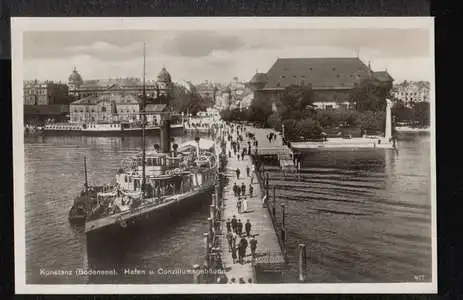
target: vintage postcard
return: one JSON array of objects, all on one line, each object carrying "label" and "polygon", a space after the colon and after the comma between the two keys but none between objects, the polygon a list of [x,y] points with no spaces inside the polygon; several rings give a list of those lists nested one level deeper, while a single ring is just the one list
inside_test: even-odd
[{"label": "vintage postcard", "polygon": [[437,293],[434,49],[434,23],[432,18],[387,18],[12,18],[15,259],[16,293],[74,294],[253,293]]}]

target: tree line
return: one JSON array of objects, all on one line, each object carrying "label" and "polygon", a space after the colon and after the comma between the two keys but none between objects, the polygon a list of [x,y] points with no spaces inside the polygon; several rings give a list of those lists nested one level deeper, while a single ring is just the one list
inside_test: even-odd
[{"label": "tree line", "polygon": [[283,124],[286,138],[290,140],[302,140],[319,139],[326,135],[344,135],[359,136],[365,133],[372,134],[377,134],[384,131],[386,99],[392,86],[381,84],[372,80],[364,80],[352,89],[348,99],[354,109],[339,109],[317,110],[313,105],[315,98],[313,90],[309,87],[293,85],[286,88],[276,100],[273,107],[267,97],[259,97],[253,101],[248,109],[243,110],[235,109],[222,111],[221,115],[224,120],[245,121],[255,123],[281,131]]}]

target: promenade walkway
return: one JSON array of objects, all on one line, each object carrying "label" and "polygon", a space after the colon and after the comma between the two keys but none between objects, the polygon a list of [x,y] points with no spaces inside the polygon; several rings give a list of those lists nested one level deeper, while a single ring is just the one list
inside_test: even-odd
[{"label": "promenade walkway", "polygon": [[[243,265],[238,262],[234,263],[226,240],[227,230],[225,223],[227,219],[231,219],[235,215],[244,225],[248,219],[252,225],[251,235],[256,235],[257,245],[256,256],[258,261],[267,256],[282,257],[280,246],[269,214],[267,208],[263,206],[260,186],[254,173],[253,190],[253,197],[249,198],[249,186],[251,182],[251,178],[246,175],[246,165],[252,169],[252,160],[247,154],[244,159],[238,160],[234,154],[229,142],[227,145],[227,154],[229,149],[233,155],[228,160],[227,168],[225,173],[229,180],[223,191],[223,220],[224,224],[221,226],[223,235],[222,244],[223,253],[222,260],[226,275],[230,281],[234,277],[239,284],[239,278],[243,278],[246,283],[250,278],[254,283],[255,279],[253,272],[253,263],[249,244],[246,251],[246,255]],[[237,200],[233,191],[233,186],[235,181],[240,187],[243,182],[246,187],[246,194],[248,201],[248,212],[238,213],[237,204]],[[236,172],[237,167],[241,170],[239,179],[236,178]],[[235,243],[239,244],[239,237]]]}]

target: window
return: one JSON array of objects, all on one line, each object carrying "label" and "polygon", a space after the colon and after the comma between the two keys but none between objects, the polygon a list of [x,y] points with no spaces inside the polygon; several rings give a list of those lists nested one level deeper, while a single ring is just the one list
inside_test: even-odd
[{"label": "window", "polygon": [[333,107],[333,105],[326,105],[325,108],[328,109],[332,109]]}]

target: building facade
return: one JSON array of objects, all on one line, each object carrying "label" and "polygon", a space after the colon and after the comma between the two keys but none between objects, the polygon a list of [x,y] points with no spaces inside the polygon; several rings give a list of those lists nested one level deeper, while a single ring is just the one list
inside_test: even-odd
[{"label": "building facade", "polygon": [[291,85],[302,86],[306,86],[312,89],[314,94],[314,106],[319,109],[340,109],[338,108],[350,109],[355,102],[350,99],[351,91],[365,79],[370,79],[379,84],[392,85],[393,79],[386,71],[374,72],[358,58],[286,58],[277,60],[267,73],[256,73],[249,83],[254,92],[254,98],[259,97],[263,97],[271,103],[275,103],[279,98],[284,90]]},{"label": "building facade", "polygon": [[33,80],[31,81],[24,81],[23,85],[24,99],[24,105],[46,105],[69,104],[71,99],[68,95],[68,86],[65,84],[60,82],[44,81]]},{"label": "building facade", "polygon": [[[140,121],[140,111],[142,102],[142,98],[138,95],[134,95],[129,93],[122,93],[117,90],[108,89],[103,93],[95,95],[90,95],[73,102],[70,105],[70,123],[94,123],[117,122],[135,122]],[[158,97],[171,96],[173,85],[170,75],[164,67],[158,75],[157,86],[157,93]],[[160,118],[147,115],[147,122],[153,122]],[[152,113],[156,115],[159,109],[156,106],[156,111]],[[147,108],[153,104],[145,103]]]},{"label": "building facade", "polygon": [[392,93],[395,99],[402,101],[406,106],[411,107],[416,103],[423,102],[430,102],[430,83],[425,81],[404,81],[400,83],[393,86]]},{"label": "building facade", "polygon": [[[79,72],[74,67],[74,69],[68,78],[69,94],[73,96],[75,99],[79,99],[91,96],[99,96],[110,95],[116,93],[122,95],[128,95],[141,96],[143,93],[143,83],[141,79],[132,77],[120,78],[113,78],[101,80],[84,80]],[[145,92],[148,97],[156,98],[162,95],[166,95],[172,89],[173,85],[169,74],[165,68],[162,68],[161,72],[157,75],[157,81],[149,80],[145,81]]]}]

